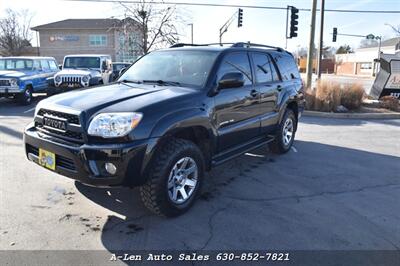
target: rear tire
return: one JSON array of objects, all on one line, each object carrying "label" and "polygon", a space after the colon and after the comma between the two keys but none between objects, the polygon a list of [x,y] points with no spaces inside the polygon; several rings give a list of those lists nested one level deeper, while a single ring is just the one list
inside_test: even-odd
[{"label": "rear tire", "polygon": [[190,141],[181,139],[171,139],[157,151],[151,165],[148,175],[147,181],[144,185],[140,187],[140,193],[142,201],[149,210],[158,215],[170,217],[181,215],[187,211],[193,204],[199,193],[204,173],[204,159],[200,150],[195,144]]},{"label": "rear tire", "polygon": [[289,151],[294,141],[297,125],[297,121],[296,117],[294,113],[291,109],[287,109],[280,124],[276,133],[274,141],[270,143],[269,147],[272,152],[279,154],[283,154]]},{"label": "rear tire", "polygon": [[32,89],[31,87],[27,87],[22,94],[18,96],[18,100],[21,105],[27,105],[31,104],[31,103],[33,99],[32,93]]}]

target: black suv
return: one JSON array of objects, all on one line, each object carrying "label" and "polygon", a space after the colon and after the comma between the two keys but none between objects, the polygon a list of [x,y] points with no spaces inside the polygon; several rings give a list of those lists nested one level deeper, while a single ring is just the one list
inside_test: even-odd
[{"label": "black suv", "polygon": [[189,209],[199,192],[205,171],[268,142],[273,152],[282,153],[289,151],[294,140],[299,117],[304,108],[303,85],[293,56],[282,48],[248,43],[219,45],[195,45],[177,44],[170,48],[149,53],[136,62],[113,84],[96,88],[73,91],[45,99],[37,105],[33,122],[25,130],[24,139],[27,158],[42,166],[83,183],[96,186],[140,186],[140,191],[144,204],[155,213],[167,216],[179,215]]}]

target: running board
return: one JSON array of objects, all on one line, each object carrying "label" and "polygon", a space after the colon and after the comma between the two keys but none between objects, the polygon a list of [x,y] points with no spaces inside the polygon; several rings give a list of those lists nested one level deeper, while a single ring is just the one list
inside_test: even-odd
[{"label": "running board", "polygon": [[211,162],[212,166],[217,166],[222,164],[232,159],[240,156],[245,153],[260,147],[273,141],[274,137],[269,135],[266,137],[258,138],[249,142],[243,144],[239,146],[228,150],[216,155],[213,157]]}]

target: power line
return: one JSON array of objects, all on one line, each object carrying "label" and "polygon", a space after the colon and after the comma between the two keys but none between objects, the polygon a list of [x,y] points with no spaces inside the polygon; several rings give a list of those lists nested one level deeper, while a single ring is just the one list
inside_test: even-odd
[{"label": "power line", "polygon": [[[197,6],[223,7],[247,8],[260,9],[281,10],[285,10],[288,8],[286,7],[262,6],[250,5],[221,4],[207,3],[202,3],[180,2],[169,2],[157,1],[147,2],[150,4],[178,5]],[[325,12],[351,13],[365,13],[386,14],[400,14],[400,10],[358,10],[336,9],[325,9]],[[133,4],[137,4],[142,3],[141,1],[129,0],[122,0],[118,1],[112,0],[64,0],[62,1],[81,2],[87,2],[110,3],[118,3]],[[309,12],[312,9],[306,8],[297,8],[301,11],[305,11]],[[321,11],[318,8],[317,11]]]}]

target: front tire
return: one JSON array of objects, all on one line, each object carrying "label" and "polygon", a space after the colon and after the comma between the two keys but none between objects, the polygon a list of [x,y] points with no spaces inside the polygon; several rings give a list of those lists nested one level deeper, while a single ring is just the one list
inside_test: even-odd
[{"label": "front tire", "polygon": [[19,95],[18,99],[20,104],[23,105],[27,105],[31,104],[31,103],[33,99],[32,93],[32,89],[31,87],[27,87],[21,95]]},{"label": "front tire", "polygon": [[143,203],[152,212],[162,216],[172,217],[180,215],[186,212],[193,204],[200,191],[202,181],[204,174],[204,159],[200,150],[195,144],[190,141],[181,139],[171,139],[156,153],[148,174],[148,182],[140,188],[140,192]]},{"label": "front tire", "polygon": [[283,154],[288,152],[292,146],[295,136],[297,125],[297,121],[296,117],[294,113],[291,109],[287,109],[280,124],[276,133],[274,141],[270,143],[269,147],[272,152],[279,154]]}]

